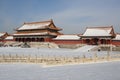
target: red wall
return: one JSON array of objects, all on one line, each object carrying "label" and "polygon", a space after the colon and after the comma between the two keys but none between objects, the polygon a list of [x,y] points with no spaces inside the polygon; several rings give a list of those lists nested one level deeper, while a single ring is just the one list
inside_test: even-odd
[{"label": "red wall", "polygon": [[113,45],[120,46],[120,40],[113,40],[112,43]]},{"label": "red wall", "polygon": [[[80,40],[51,40],[51,42],[53,42],[57,44],[82,44],[82,43],[86,44],[87,43],[83,40],[84,41]],[[120,40],[118,41],[119,40],[115,40],[111,41],[112,44],[118,46],[120,46]]]},{"label": "red wall", "polygon": [[53,42],[57,44],[81,44],[82,42],[82,40],[51,40],[51,42]]},{"label": "red wall", "polygon": [[45,42],[50,42],[51,40],[51,38],[44,38]]}]

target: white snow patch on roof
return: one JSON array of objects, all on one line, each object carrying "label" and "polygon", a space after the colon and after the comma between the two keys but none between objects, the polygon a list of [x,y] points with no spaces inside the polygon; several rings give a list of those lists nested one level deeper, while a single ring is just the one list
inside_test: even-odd
[{"label": "white snow patch on roof", "polygon": [[116,37],[112,40],[120,40],[120,34],[116,34]]},{"label": "white snow patch on roof", "polygon": [[79,40],[81,38],[79,36],[75,35],[59,35],[55,38],[53,39],[58,40]]},{"label": "white snow patch on roof", "polygon": [[104,29],[103,27],[103,29],[95,28],[88,28],[87,30],[86,28],[85,34],[84,32],[83,36],[111,36],[110,31],[111,33],[112,28],[108,29]]},{"label": "white snow patch on roof", "polygon": [[13,36],[8,36],[4,39],[7,40],[13,40]]},{"label": "white snow patch on roof", "polygon": [[41,33],[25,33],[17,34],[13,34],[14,36],[19,35],[48,35],[46,34],[57,35],[54,33],[43,32]]},{"label": "white snow patch on roof", "polygon": [[1,37],[6,33],[0,33],[0,37]]},{"label": "white snow patch on roof", "polygon": [[41,22],[39,23],[35,23],[29,24],[25,24],[21,27],[17,29],[19,30],[23,30],[36,29],[42,29],[50,25],[50,22]]}]

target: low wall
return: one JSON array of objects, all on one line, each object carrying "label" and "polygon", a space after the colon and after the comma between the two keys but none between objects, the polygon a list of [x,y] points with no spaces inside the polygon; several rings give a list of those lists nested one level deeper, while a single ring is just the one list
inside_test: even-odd
[{"label": "low wall", "polygon": [[53,42],[57,44],[81,44],[82,42],[82,40],[51,40],[51,42]]},{"label": "low wall", "polygon": [[120,40],[112,40],[112,44],[118,46],[120,46]]},{"label": "low wall", "polygon": [[[79,40],[51,40],[51,42],[53,42],[57,44],[84,44],[82,43],[87,44],[85,41]],[[111,42],[113,45],[120,46],[120,40],[112,40],[112,42]]]}]

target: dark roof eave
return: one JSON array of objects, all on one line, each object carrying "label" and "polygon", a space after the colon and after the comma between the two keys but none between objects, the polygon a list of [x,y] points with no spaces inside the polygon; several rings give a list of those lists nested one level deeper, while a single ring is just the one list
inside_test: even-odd
[{"label": "dark roof eave", "polygon": [[63,30],[60,28],[47,28],[53,30],[59,31]]},{"label": "dark roof eave", "polygon": [[39,30],[50,29],[60,31],[63,29],[58,29],[46,28],[39,28],[37,29],[21,29],[23,30],[16,29],[16,31],[28,31],[31,30],[29,31],[34,30]]}]

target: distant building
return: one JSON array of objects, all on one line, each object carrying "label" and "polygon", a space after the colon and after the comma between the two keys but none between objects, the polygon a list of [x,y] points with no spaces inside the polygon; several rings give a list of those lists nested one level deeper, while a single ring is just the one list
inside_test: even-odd
[{"label": "distant building", "polygon": [[8,35],[4,40],[4,42],[14,41],[14,39],[12,35]]},{"label": "distant building", "polygon": [[77,35],[59,35],[51,41],[55,42],[53,43],[60,44],[80,44],[81,42],[81,40],[79,36]]},{"label": "distant building", "polygon": [[0,33],[0,42],[3,42],[4,40],[8,35],[8,33],[6,32],[2,32],[4,33]]},{"label": "distant building", "polygon": [[50,42],[52,38],[58,37],[56,36],[63,34],[58,31],[63,30],[60,28],[56,27],[53,21],[54,20],[48,20],[50,21],[35,22],[25,23],[20,27],[15,30],[18,31],[14,34],[13,35],[13,36],[15,40],[15,41],[22,42]]},{"label": "distant building", "polygon": [[87,27],[84,33],[82,33],[84,34],[80,36],[82,39],[82,43],[92,45],[106,44],[112,44],[112,40],[115,36],[114,30],[112,26],[107,26],[109,27]]}]

